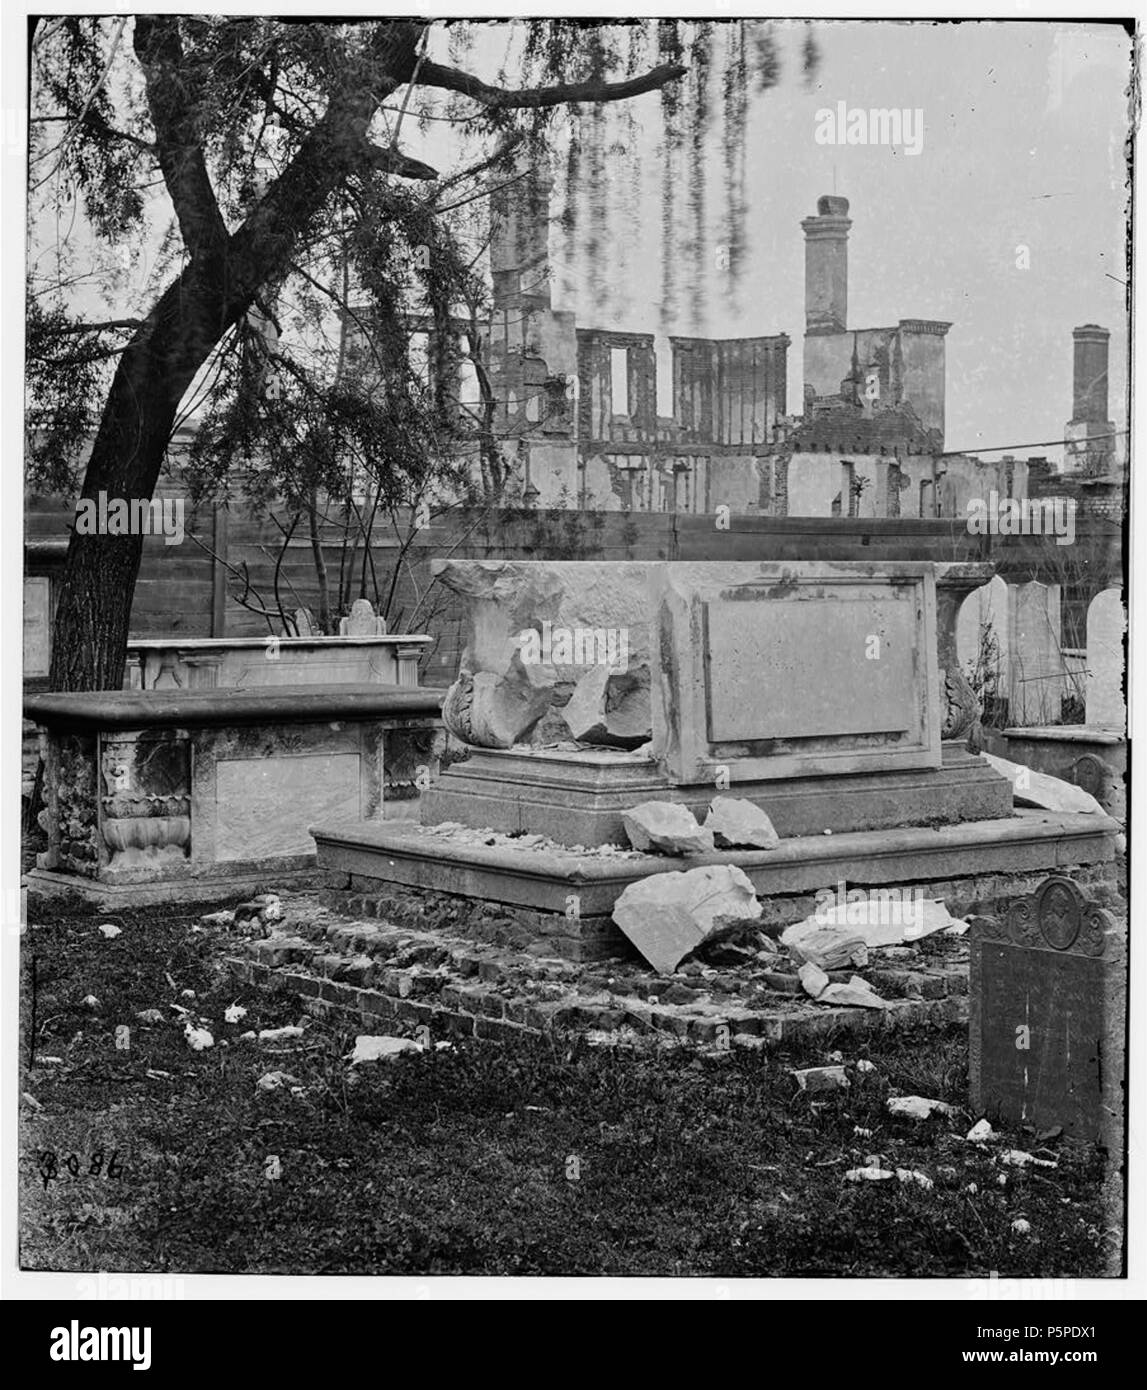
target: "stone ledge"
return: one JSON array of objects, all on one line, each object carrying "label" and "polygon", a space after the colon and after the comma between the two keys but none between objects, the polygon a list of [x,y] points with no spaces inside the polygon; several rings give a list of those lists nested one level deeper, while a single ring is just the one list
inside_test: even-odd
[{"label": "stone ledge", "polygon": [[627,884],[653,874],[724,863],[734,863],[748,875],[760,897],[814,892],[843,880],[851,885],[913,883],[997,873],[1028,873],[1113,860],[1120,825],[1106,816],[1019,809],[1012,817],[934,828],[914,827],[788,839],[771,851],[741,851],[674,857],[647,855],[622,858],[553,850],[492,847],[430,834],[413,821],[312,828],[321,867],[379,883],[430,889],[495,902],[564,914],[570,894],[576,894],[583,916],[608,915]]},{"label": "stone ledge", "polygon": [[305,685],[149,691],[47,692],[27,695],[24,702],[24,716],[53,729],[131,729],[165,726],[239,725],[249,723],[302,723],[341,719],[363,720],[419,717],[438,720],[445,691],[433,688],[414,688],[367,683],[321,686]]}]

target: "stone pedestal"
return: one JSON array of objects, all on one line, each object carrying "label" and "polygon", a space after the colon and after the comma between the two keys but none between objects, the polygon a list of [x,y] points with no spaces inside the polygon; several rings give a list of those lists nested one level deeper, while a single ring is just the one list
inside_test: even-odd
[{"label": "stone pedestal", "polygon": [[685,805],[702,822],[714,796],[722,794],[748,800],[765,811],[782,837],[892,828],[920,823],[945,824],[1004,817],[1012,813],[1012,787],[981,759],[953,745],[944,745],[941,767],[797,779],[739,781],[723,794],[712,785],[677,786],[652,759],[614,750],[562,751],[549,749],[477,750],[465,761],[451,765],[422,797],[422,823],[457,822],[470,827],[540,834],[565,845],[627,844],[621,813],[647,800],[663,800]]}]

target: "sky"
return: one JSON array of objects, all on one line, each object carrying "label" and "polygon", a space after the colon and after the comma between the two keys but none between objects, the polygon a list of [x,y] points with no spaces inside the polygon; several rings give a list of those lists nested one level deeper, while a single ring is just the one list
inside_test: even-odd
[{"label": "sky", "polygon": [[[815,213],[818,195],[835,192],[850,199],[849,328],[880,326],[911,317],[952,321],[947,340],[947,447],[972,449],[1059,439],[1072,412],[1072,327],[1095,322],[1111,329],[1110,417],[1125,428],[1128,339],[1126,292],[1127,198],[1124,144],[1128,128],[1129,38],[1118,25],[1046,23],[905,23],[875,22],[817,23],[822,58],[816,83],[808,92],[795,75],[752,102],[748,139],[748,257],[737,305],[730,309],[713,276],[707,332],[712,336],[789,333],[789,410],[801,409],[804,247],[800,220]],[[567,285],[557,262],[555,305],[575,309],[579,324],[656,331],[660,293],[657,162],[651,158],[629,251],[609,258],[622,268],[603,298],[624,313],[601,313],[577,269]],[[850,108],[922,109],[925,139],[918,155],[882,146],[817,144],[817,112],[842,101]],[[649,145],[656,140],[656,97],[638,99]],[[721,150],[712,148],[711,181],[720,184]],[[691,332],[684,320],[672,331]]]},{"label": "sky", "polygon": [[[814,213],[818,196],[834,192],[850,199],[849,327],[864,328],[917,317],[952,321],[947,340],[947,448],[986,449],[993,445],[1061,456],[1039,442],[1060,439],[1072,411],[1072,327],[1093,321],[1111,329],[1110,417],[1125,428],[1127,365],[1125,144],[1130,40],[1117,24],[978,22],[815,21],[822,61],[811,89],[799,77],[800,24],[777,25],[787,73],[777,86],[751,100],[747,140],[747,257],[735,303],[728,303],[714,260],[706,260],[707,336],[789,333],[789,411],[801,409],[804,249],[800,220]],[[574,310],[579,325],[657,332],[660,326],[660,101],[656,92],[627,103],[635,118],[643,175],[635,186],[621,161],[599,196],[618,200],[611,227],[616,239],[593,270],[605,281],[595,287],[585,257],[571,257],[557,228],[550,237],[554,307]],[[817,112],[846,107],[922,111],[924,144],[915,156],[895,147],[816,143]],[[407,151],[448,172],[464,154],[450,125],[433,121],[424,136],[408,118],[400,142]],[[491,80],[515,45],[510,25],[476,27],[473,49],[461,62]],[[721,241],[724,157],[718,115],[706,153],[712,245]],[[448,32],[435,25],[430,55],[450,62]],[[166,193],[154,189],[157,230],[171,220]],[[54,239],[55,216],[38,224],[40,250]],[[684,312],[668,331],[690,334],[694,325]],[[129,272],[136,284],[152,254]],[[682,278],[695,269],[678,261]]]}]

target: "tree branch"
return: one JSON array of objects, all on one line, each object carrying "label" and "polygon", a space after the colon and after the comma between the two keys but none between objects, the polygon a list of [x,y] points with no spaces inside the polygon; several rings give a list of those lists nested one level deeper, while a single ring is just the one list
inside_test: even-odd
[{"label": "tree branch", "polygon": [[52,332],[56,336],[65,336],[93,332],[99,332],[115,329],[137,329],[142,325],[143,320],[132,318],[119,318],[105,321],[77,323],[53,328]]},{"label": "tree branch", "polygon": [[662,87],[683,77],[687,69],[679,64],[664,64],[640,76],[615,82],[589,81],[561,84],[552,87],[511,90],[494,87],[461,70],[432,62],[424,62],[418,76],[422,85],[461,93],[492,109],[535,109],[571,103],[600,103],[627,99]]},{"label": "tree branch", "polygon": [[202,140],[196,126],[194,94],[188,89],[187,66],[176,17],[138,17],[135,22],[134,47],[144,75],[148,107],[156,134],[155,153],[178,219],[185,248],[192,259],[226,245],[228,234],[207,169]]},{"label": "tree branch", "polygon": [[391,147],[384,148],[365,141],[362,147],[363,158],[369,166],[379,172],[392,173],[401,177],[420,180],[434,180],[440,177],[436,169]]}]

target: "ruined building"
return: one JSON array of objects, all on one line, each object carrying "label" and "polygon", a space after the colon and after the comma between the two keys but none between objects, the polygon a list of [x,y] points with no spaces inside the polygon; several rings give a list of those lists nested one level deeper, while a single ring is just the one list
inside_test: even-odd
[{"label": "ruined building", "polygon": [[1123,487],[1114,470],[1107,406],[1107,330],[1091,324],[1075,329],[1075,390],[1065,473],[1054,472],[1046,457],[983,459],[945,449],[946,338],[949,322],[917,317],[875,327],[850,327],[848,316],[849,201],[830,194],[818,199],[816,213],[800,222],[805,237],[805,315],[802,412],[790,414],[787,393],[787,333],[737,338],[668,337],[669,371],[658,362],[654,334],[577,326],[573,313],[552,308],[548,244],[551,179],[534,176],[500,186],[491,194],[492,309],[477,346],[478,364],[464,362],[458,390],[476,404],[482,370],[492,428],[510,480],[510,495],[540,507],[714,514],[722,506],[737,514],[819,517],[963,518],[972,499],[1049,494],[1073,488],[1100,510]]}]

